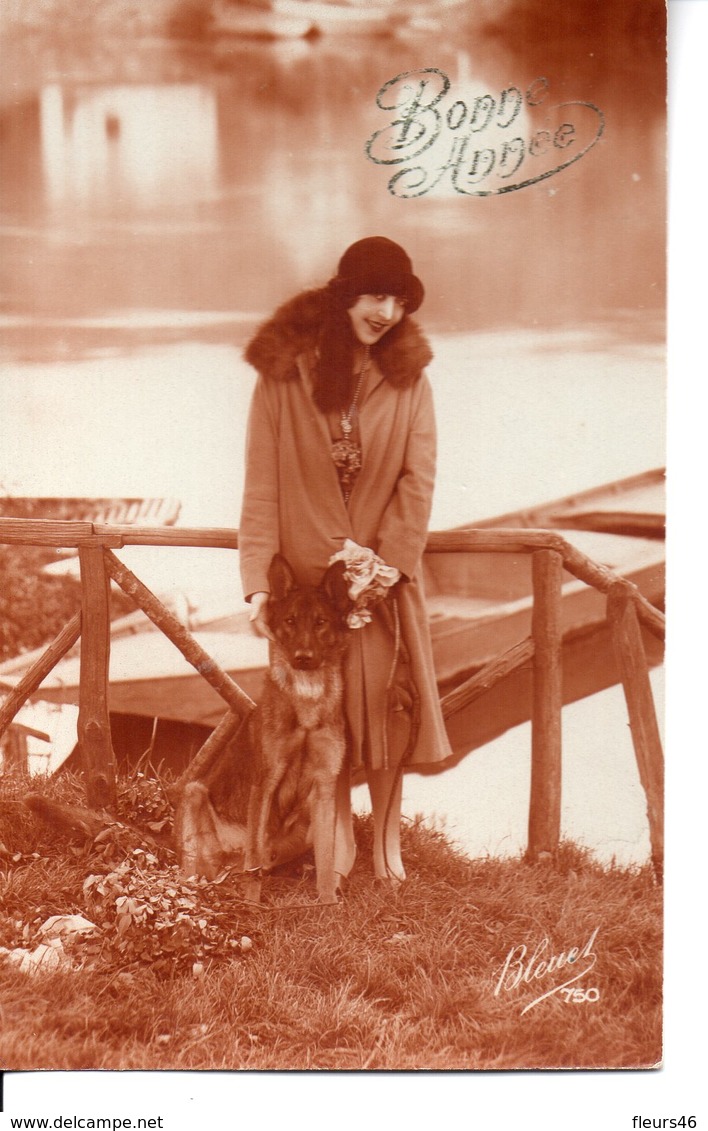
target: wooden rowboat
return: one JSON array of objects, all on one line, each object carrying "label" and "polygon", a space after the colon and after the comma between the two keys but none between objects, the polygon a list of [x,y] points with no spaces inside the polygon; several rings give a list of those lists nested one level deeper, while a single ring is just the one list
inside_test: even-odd
[{"label": "wooden rowboat", "polygon": [[359,36],[384,35],[392,34],[398,26],[402,26],[409,16],[394,2],[369,4],[340,2],[336,0],[273,0],[273,11],[276,16],[292,16],[299,15],[308,19],[312,28],[312,34],[329,36],[342,34]]},{"label": "wooden rowboat", "polygon": [[[501,553],[437,554],[425,555],[424,570],[435,665],[449,735],[456,757],[461,757],[531,717],[532,674],[530,661],[460,708],[455,707],[455,689],[499,655],[530,637],[533,602],[530,554]],[[541,506],[475,523],[476,528],[514,527],[554,530],[594,561],[633,583],[650,604],[663,610],[665,590],[665,549],[663,538],[665,519],[664,470],[658,469]],[[566,572],[562,589],[563,665],[563,700],[566,705],[620,682],[606,618],[606,597]],[[657,666],[663,659],[663,644],[650,632],[642,630],[649,667]]]},{"label": "wooden rowboat", "polygon": [[283,40],[337,35],[378,36],[391,34],[407,20],[407,16],[391,4],[360,5],[324,0],[274,0],[266,6],[223,0],[212,8],[211,27],[213,35],[248,39]]},{"label": "wooden rowboat", "polygon": [[214,5],[211,13],[210,28],[214,35],[268,41],[299,39],[314,35],[314,26],[308,15],[295,11],[276,11],[271,5],[265,6],[236,3],[225,1]]}]

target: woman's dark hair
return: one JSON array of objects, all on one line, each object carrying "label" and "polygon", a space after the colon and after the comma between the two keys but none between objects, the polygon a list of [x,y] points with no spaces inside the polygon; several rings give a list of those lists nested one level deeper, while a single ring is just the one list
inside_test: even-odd
[{"label": "woman's dark hair", "polygon": [[404,326],[406,315],[417,310],[424,299],[424,285],[414,273],[411,259],[402,247],[387,237],[373,236],[358,240],[346,249],[339,262],[336,276],[331,279],[324,290],[324,316],[319,335],[317,359],[314,374],[314,400],[322,412],[346,410],[353,400],[356,378],[353,371],[354,357],[358,343],[348,312],[362,294],[383,294],[397,296],[404,304],[404,318],[389,329],[371,349],[372,356],[377,358],[382,372],[387,376],[386,362],[389,351],[394,350]]},{"label": "woman's dark hair", "polygon": [[[357,377],[354,372],[354,357],[359,342],[354,332],[348,311],[358,300],[359,295],[353,295],[344,288],[336,285],[340,280],[332,280],[326,291],[325,315],[323,319],[318,342],[318,352],[313,375],[314,379],[313,398],[318,408],[324,413],[348,409],[353,399]],[[403,318],[386,332],[383,338],[371,348],[371,357],[383,356],[396,341],[402,331],[406,316],[405,311]]]}]

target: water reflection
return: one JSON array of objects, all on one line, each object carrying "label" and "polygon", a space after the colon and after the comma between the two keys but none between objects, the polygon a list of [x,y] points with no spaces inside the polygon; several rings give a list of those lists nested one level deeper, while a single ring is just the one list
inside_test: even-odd
[{"label": "water reflection", "polygon": [[[427,287],[426,323],[436,329],[465,330],[520,324],[545,326],[613,319],[627,311],[653,322],[663,309],[664,116],[661,45],[646,38],[628,55],[627,33],[597,52],[597,41],[569,31],[561,46],[541,36],[480,35],[452,45],[444,40],[368,43],[365,50],[342,41],[271,47],[235,44],[197,54],[165,48],[171,64],[133,66],[128,82],[102,64],[89,76],[85,58],[76,79],[70,69],[29,91],[24,100],[0,111],[4,292],[13,294],[11,312],[63,318],[148,308],[260,313],[297,288],[326,280],[342,245],[376,230],[400,239],[410,250]],[[543,73],[555,99],[592,100],[606,115],[606,134],[583,160],[546,182],[496,198],[474,199],[454,193],[451,181],[419,200],[397,200],[386,188],[391,171],[366,159],[365,143],[386,122],[374,99],[381,85],[396,74],[425,66],[437,66],[450,77],[455,98],[469,101],[514,85],[524,90]]]},{"label": "water reflection", "polygon": [[165,199],[188,204],[215,190],[218,176],[218,135],[215,93],[203,84],[171,84],[163,86],[95,86],[63,89],[59,84],[48,84],[39,94],[40,138],[44,192],[47,203],[71,208],[130,212],[159,206]]}]

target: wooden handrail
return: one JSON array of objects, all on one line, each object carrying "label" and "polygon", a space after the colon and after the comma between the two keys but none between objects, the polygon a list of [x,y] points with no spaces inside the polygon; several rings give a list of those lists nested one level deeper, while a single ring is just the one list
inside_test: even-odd
[{"label": "wooden handrail", "polygon": [[93,524],[87,521],[45,520],[0,517],[0,544],[13,544],[76,547],[86,541],[90,541],[93,535]]},{"label": "wooden handrail", "polygon": [[134,526],[127,524],[113,524],[43,519],[25,519],[0,517],[0,544],[19,544],[35,546],[74,548],[92,544],[114,549],[129,545],[170,546],[238,549],[238,532],[231,528],[194,528]]},{"label": "wooden handrail", "polygon": [[[109,550],[131,545],[218,548],[234,550],[238,548],[238,530],[231,528],[136,527],[124,524],[113,524],[51,520],[0,518],[0,544],[21,544],[37,546],[76,548],[89,544],[98,544]],[[580,580],[606,594],[621,577],[607,567],[595,562],[555,531],[508,527],[504,528],[470,528],[429,533],[424,552],[431,554],[475,552],[496,553],[531,553],[543,549],[556,551],[562,556],[564,569]],[[633,594],[639,617],[654,634],[662,637],[665,630],[665,617],[633,586]]]},{"label": "wooden handrail", "polygon": [[[76,548],[90,543],[110,548],[133,545],[168,546],[194,546],[231,549],[238,549],[238,530],[231,528],[192,527],[139,527],[126,524],[113,524],[41,519],[21,519],[0,517],[0,544],[21,544],[38,546]],[[470,528],[462,530],[431,532],[424,547],[427,553],[474,552],[530,552],[544,548],[564,553],[568,545],[561,535],[552,531],[523,528]]]},{"label": "wooden handrail", "polygon": [[188,528],[138,527],[127,525],[94,524],[94,537],[102,539],[120,538],[120,546],[134,545],[194,547],[227,549],[234,550],[238,548],[238,531],[228,528]]},{"label": "wooden handrail", "polygon": [[586,584],[604,594],[609,593],[612,587],[621,581],[629,587],[637,607],[637,615],[654,634],[663,639],[665,632],[665,618],[662,612],[645,599],[637,587],[609,568],[594,561],[559,534],[551,531],[520,528],[500,528],[491,530],[479,528],[446,532],[435,532],[430,534],[425,548],[426,553],[486,552],[491,553],[533,553],[538,550],[551,550],[560,554],[565,570]]}]

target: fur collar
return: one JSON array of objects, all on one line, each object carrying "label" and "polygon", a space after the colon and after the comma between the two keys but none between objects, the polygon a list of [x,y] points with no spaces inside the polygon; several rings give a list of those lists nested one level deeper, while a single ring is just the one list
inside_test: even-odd
[{"label": "fur collar", "polygon": [[[319,328],[325,313],[326,290],[321,289],[303,292],[277,309],[274,315],[260,327],[246,348],[244,357],[261,375],[276,381],[288,380],[297,375],[296,360],[299,355],[314,350],[317,344]],[[406,317],[401,333],[388,349],[385,336],[375,355],[377,364],[386,380],[396,387],[406,387],[415,383],[433,356],[428,342],[416,322]]]}]

